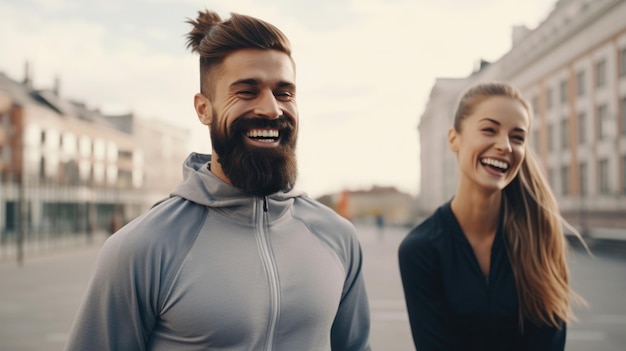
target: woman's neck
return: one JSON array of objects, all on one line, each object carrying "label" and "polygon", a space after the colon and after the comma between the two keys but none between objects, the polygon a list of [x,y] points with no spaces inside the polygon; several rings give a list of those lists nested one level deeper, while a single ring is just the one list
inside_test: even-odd
[{"label": "woman's neck", "polygon": [[451,201],[451,208],[462,229],[467,236],[478,237],[484,236],[489,238],[495,234],[498,224],[502,191],[488,194],[464,191],[459,191]]}]

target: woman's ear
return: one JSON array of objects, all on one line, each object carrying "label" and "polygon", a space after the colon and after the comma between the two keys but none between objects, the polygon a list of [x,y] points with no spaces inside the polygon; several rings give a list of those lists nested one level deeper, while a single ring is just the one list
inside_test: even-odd
[{"label": "woman's ear", "polygon": [[213,109],[211,107],[209,99],[201,93],[194,94],[194,106],[198,117],[202,124],[210,126],[212,118],[213,118],[212,113]]},{"label": "woman's ear", "polygon": [[448,132],[448,145],[451,150],[456,154],[457,153],[459,148],[458,146],[458,142],[459,136],[457,132],[454,128],[450,128]]}]

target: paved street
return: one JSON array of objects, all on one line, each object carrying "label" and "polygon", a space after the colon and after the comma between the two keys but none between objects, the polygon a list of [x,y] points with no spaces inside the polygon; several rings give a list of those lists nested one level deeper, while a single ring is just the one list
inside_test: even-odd
[{"label": "paved street", "polygon": [[[0,261],[0,350],[7,351],[61,350],[98,252],[99,245],[63,248],[53,252],[27,256],[24,266],[20,267],[10,261]],[[567,351],[621,351],[626,350],[626,290],[626,251],[613,249],[609,244],[594,245],[595,259],[578,250],[573,250],[571,257],[572,283],[576,290],[587,299],[590,307],[575,309],[580,321],[569,327]],[[406,229],[388,228],[380,238],[374,227],[358,226],[365,257],[364,271],[372,310],[372,348],[377,351],[413,350],[397,265],[396,253],[398,244],[406,233]]]}]

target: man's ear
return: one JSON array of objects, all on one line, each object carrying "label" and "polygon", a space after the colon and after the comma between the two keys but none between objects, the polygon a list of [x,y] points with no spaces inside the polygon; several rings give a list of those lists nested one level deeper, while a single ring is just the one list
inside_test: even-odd
[{"label": "man's ear", "polygon": [[450,128],[448,132],[448,145],[451,150],[456,154],[458,151],[458,147],[459,137],[457,132],[454,128]]},{"label": "man's ear", "polygon": [[194,106],[198,117],[202,124],[210,126],[212,118],[213,118],[212,113],[213,110],[210,103],[209,99],[201,93],[194,94]]}]

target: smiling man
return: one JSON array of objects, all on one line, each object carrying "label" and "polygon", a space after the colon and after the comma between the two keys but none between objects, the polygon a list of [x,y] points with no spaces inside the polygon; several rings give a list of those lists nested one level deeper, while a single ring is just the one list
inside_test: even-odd
[{"label": "smiling man", "polygon": [[193,27],[188,36],[188,46],[200,56],[200,91],[193,99],[199,120],[210,128],[213,155],[192,153],[184,163],[184,179],[171,195],[109,238],[100,253],[93,276],[73,326],[66,350],[369,350],[369,310],[362,272],[362,254],[353,225],[332,211],[294,188],[297,172],[295,152],[298,129],[298,112],[296,101],[295,68],[288,39],[273,25],[255,18],[236,14],[224,22],[215,12],[202,11],[196,19],[188,21]]}]

